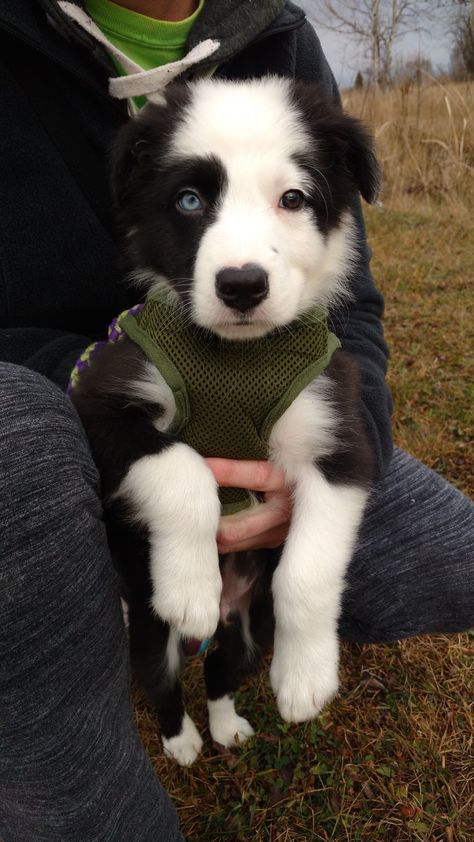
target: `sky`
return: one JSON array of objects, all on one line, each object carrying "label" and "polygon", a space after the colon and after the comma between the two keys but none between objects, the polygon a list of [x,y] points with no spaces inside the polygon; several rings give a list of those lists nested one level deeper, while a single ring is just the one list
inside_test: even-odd
[{"label": "sky", "polygon": [[[294,0],[298,5],[305,10],[319,37],[325,54],[333,71],[339,86],[344,87],[352,84],[359,69],[363,70],[366,61],[357,46],[357,42],[347,36],[332,32],[318,24],[312,18],[319,6],[318,0]],[[395,55],[400,57],[421,55],[430,58],[435,69],[440,68],[446,69],[449,63],[450,47],[449,37],[446,31],[446,26],[438,28],[432,25],[427,32],[410,34],[397,43]]]}]

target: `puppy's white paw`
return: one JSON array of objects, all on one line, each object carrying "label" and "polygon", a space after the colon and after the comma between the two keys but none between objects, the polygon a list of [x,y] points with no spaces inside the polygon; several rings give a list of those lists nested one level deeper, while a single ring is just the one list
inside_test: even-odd
[{"label": "puppy's white paw", "polygon": [[303,722],[317,717],[325,706],[331,701],[338,691],[338,654],[337,641],[333,640],[327,647],[297,646],[287,642],[275,645],[275,652],[270,671],[270,681],[277,700],[278,708],[283,719],[289,722]]},{"label": "puppy's white paw", "polygon": [[162,742],[165,755],[174,758],[181,766],[189,766],[195,761],[201,750],[203,742],[201,737],[194,723],[187,713],[185,713],[182,729],[180,734],[169,739],[163,737]]},{"label": "puppy's white paw", "polygon": [[254,730],[248,721],[236,713],[233,699],[227,695],[215,701],[208,700],[209,720],[210,733],[214,741],[225,747],[229,747],[243,744],[249,738],[255,734]]},{"label": "puppy's white paw", "polygon": [[181,564],[183,549],[176,548],[176,552],[180,552],[180,564],[169,563],[163,564],[155,563],[156,572],[151,603],[154,610],[160,618],[167,622],[184,637],[203,639],[212,637],[219,621],[219,606],[222,587],[222,582],[219,570],[216,543],[212,540],[207,548],[208,562],[203,563],[203,556],[207,552],[201,545],[198,558],[195,547],[186,553],[186,565]]},{"label": "puppy's white paw", "polygon": [[216,630],[219,619],[219,595],[214,588],[193,588],[192,582],[188,582],[192,594],[177,594],[174,600],[170,595],[154,594],[152,600],[152,607],[159,617],[168,623],[184,637],[201,640],[212,637]]}]

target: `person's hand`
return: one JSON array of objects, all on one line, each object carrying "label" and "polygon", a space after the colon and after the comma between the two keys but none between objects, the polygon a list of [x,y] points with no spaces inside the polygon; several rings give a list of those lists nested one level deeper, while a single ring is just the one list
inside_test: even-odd
[{"label": "person's hand", "polygon": [[217,535],[218,551],[223,554],[232,552],[263,548],[272,548],[280,546],[286,538],[291,520],[292,504],[291,490],[286,486],[284,472],[270,463],[263,461],[250,461],[213,458],[205,459],[219,486],[244,488],[262,493],[265,500],[258,506],[237,514],[221,517]]}]

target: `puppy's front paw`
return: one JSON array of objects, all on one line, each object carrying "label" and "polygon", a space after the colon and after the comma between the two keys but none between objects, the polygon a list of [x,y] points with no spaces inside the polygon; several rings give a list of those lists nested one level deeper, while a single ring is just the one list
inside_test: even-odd
[{"label": "puppy's front paw", "polygon": [[152,599],[153,610],[165,621],[185,637],[203,639],[212,637],[219,621],[219,607],[222,584],[217,561],[217,551],[214,547],[216,558],[209,566],[211,570],[205,573],[201,570],[200,576],[193,567],[193,557],[189,558],[189,566],[177,566],[175,573],[168,578],[163,573],[155,583]]},{"label": "puppy's front paw", "polygon": [[289,722],[301,722],[314,719],[338,692],[338,654],[337,641],[331,641],[331,645],[312,647],[308,644],[298,646],[294,643],[288,642],[276,644],[270,672],[270,682],[276,696],[278,708],[283,719]]},{"label": "puppy's front paw", "polygon": [[190,766],[196,759],[202,748],[202,739],[194,723],[186,712],[183,721],[181,733],[178,735],[168,739],[163,737],[162,741],[165,755],[174,758],[181,766]]},{"label": "puppy's front paw", "polygon": [[254,730],[248,721],[244,718],[238,715],[235,710],[234,703],[231,697],[227,695],[220,699],[212,701],[208,699],[209,721],[209,726],[211,735],[214,741],[225,747],[229,747],[243,744],[249,738],[255,734]]}]

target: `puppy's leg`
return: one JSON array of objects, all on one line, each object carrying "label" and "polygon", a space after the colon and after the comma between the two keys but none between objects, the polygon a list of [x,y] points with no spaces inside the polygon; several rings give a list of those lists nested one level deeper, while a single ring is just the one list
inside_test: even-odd
[{"label": "puppy's leg", "polygon": [[226,747],[241,744],[255,733],[248,721],[236,713],[233,694],[238,688],[245,674],[251,671],[256,661],[254,650],[250,650],[243,638],[240,618],[235,617],[224,627],[218,630],[218,648],[209,654],[205,661],[205,676],[208,699],[209,723],[210,732],[213,740]]},{"label": "puppy's leg", "polygon": [[216,635],[218,647],[207,656],[205,662],[205,676],[208,699],[209,721],[210,732],[214,741],[226,747],[241,744],[255,733],[248,721],[236,713],[233,696],[247,675],[254,671],[263,653],[270,648],[273,630],[273,616],[270,589],[264,593],[249,607],[244,599],[238,609],[239,613],[232,614],[223,624],[219,625]]},{"label": "puppy's leg", "polygon": [[150,548],[149,563],[150,580],[152,587],[151,604],[156,614],[185,636],[201,639],[211,637],[216,629],[219,616],[219,601],[222,585],[219,569],[216,536],[220,507],[215,480],[201,457],[184,443],[173,443],[158,454],[145,456],[133,463],[114,497],[124,501],[133,513],[135,521],[146,524]]},{"label": "puppy's leg", "polygon": [[301,721],[315,717],[337,691],[339,651],[337,629],[345,575],[352,554],[370,485],[371,459],[364,428],[359,418],[359,397],[357,372],[350,360],[338,350],[327,371],[299,395],[275,425],[270,436],[271,458],[285,470],[289,482],[294,484],[294,510],[289,534],[272,583],[276,624],[273,660],[270,677],[282,716],[289,721]]},{"label": "puppy's leg", "polygon": [[368,492],[357,486],[330,483],[314,465],[300,467],[296,481],[292,524],[280,561],[273,578],[274,609],[276,622],[273,660],[270,675],[271,684],[276,695],[279,709],[284,719],[296,722],[314,718],[337,691],[339,651],[337,629],[345,573],[351,557]]},{"label": "puppy's leg", "polygon": [[165,754],[173,758],[181,765],[187,766],[192,764],[201,750],[202,740],[193,721],[185,711],[182,696],[180,680],[182,665],[182,654],[179,634],[155,616],[145,604],[131,602],[129,615],[131,659],[134,671],[156,711],[160,723],[163,746]]}]

